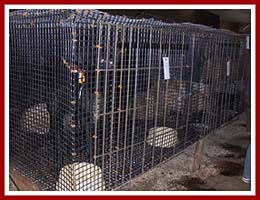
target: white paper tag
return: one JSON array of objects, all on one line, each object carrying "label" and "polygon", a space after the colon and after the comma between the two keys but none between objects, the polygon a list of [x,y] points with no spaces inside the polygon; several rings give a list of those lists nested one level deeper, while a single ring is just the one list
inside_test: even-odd
[{"label": "white paper tag", "polygon": [[248,36],[246,36],[246,49],[250,49],[250,37]]},{"label": "white paper tag", "polygon": [[230,67],[231,61],[227,61],[227,76],[230,76]]},{"label": "white paper tag", "polygon": [[166,80],[170,79],[169,63],[169,58],[167,57],[163,57],[163,61],[164,73],[164,79]]}]

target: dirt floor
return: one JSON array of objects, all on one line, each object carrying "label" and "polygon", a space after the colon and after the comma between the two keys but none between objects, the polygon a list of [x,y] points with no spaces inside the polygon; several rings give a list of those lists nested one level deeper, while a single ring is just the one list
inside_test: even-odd
[{"label": "dirt floor", "polygon": [[192,164],[193,164],[195,148],[196,144],[189,147],[180,155],[164,163],[150,171],[136,178],[117,189],[117,190],[130,191],[170,191],[177,190],[200,191],[206,190],[211,191],[245,191],[250,190],[250,184],[246,184],[241,180],[243,172],[243,164],[246,150],[250,140],[250,134],[246,130],[246,119],[243,113],[239,118],[239,119],[217,130],[209,135],[205,139],[205,143],[202,164],[200,169],[192,173]]},{"label": "dirt floor", "polygon": [[[250,185],[242,182],[243,163],[247,146],[250,140],[250,134],[246,130],[246,119],[244,114],[239,117],[239,119],[228,125],[215,131],[215,133],[212,133],[205,138],[205,144],[201,169],[194,172],[192,172],[192,165],[194,157],[195,144],[187,148],[183,153],[138,177],[118,188],[116,190],[131,191],[165,191],[180,190],[199,191],[203,190],[216,191],[243,191],[250,190]],[[10,190],[17,190],[17,189],[10,179]]]}]

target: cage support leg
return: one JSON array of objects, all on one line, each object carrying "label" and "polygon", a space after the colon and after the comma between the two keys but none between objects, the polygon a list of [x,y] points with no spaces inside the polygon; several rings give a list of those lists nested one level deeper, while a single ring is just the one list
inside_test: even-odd
[{"label": "cage support leg", "polygon": [[200,139],[202,140],[199,140],[196,144],[195,148],[194,157],[192,165],[192,172],[194,172],[200,169],[203,158],[204,147],[205,139]]}]

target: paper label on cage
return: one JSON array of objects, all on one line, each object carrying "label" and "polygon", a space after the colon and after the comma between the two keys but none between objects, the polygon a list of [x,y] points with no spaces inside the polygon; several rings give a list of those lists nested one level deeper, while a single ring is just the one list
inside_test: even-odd
[{"label": "paper label on cage", "polygon": [[167,57],[163,57],[163,61],[164,73],[164,79],[166,80],[170,79],[169,63],[169,58]]},{"label": "paper label on cage", "polygon": [[227,61],[227,76],[230,76],[230,67],[231,61]]},{"label": "paper label on cage", "polygon": [[246,36],[246,49],[250,49],[250,37],[248,36]]}]

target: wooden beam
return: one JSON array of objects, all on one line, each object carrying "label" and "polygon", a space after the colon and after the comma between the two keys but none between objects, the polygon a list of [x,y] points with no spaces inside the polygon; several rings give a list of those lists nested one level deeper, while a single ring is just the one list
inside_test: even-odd
[{"label": "wooden beam", "polygon": [[19,172],[14,169],[15,168],[10,166],[9,171],[9,175],[17,187],[18,190],[21,191],[39,191],[39,188],[34,184],[27,178],[26,177],[21,175]]}]

